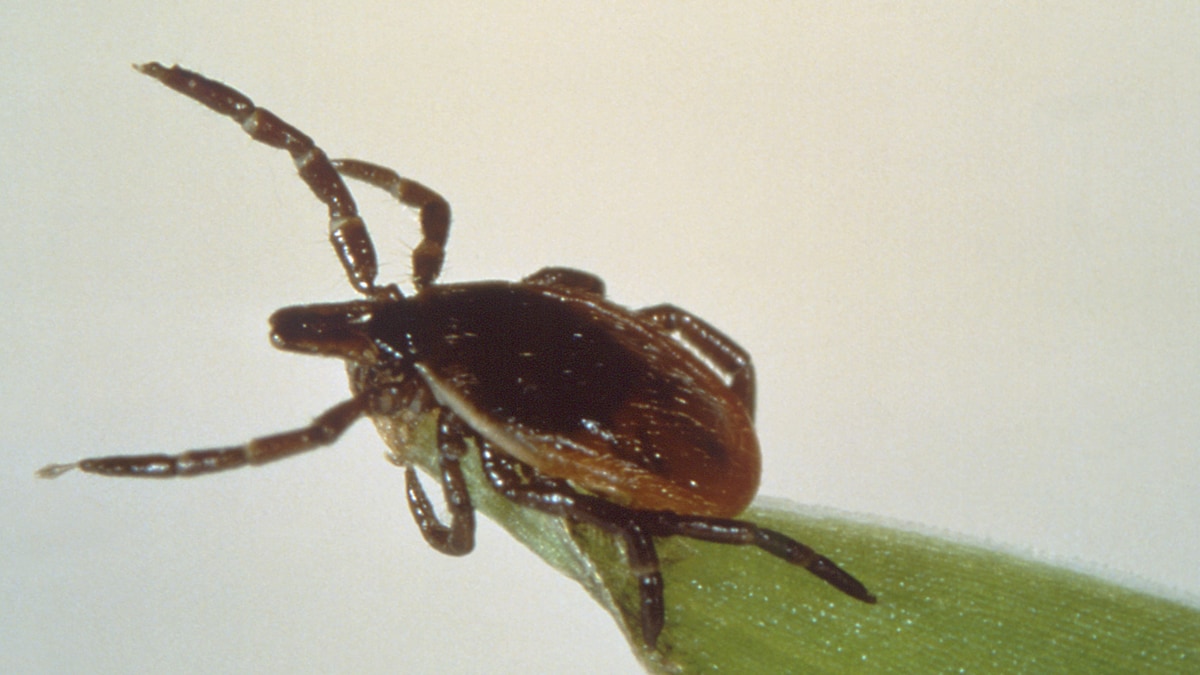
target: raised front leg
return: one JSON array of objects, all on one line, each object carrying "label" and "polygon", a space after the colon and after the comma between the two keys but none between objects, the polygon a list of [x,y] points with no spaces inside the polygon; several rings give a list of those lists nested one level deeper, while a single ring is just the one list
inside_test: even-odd
[{"label": "raised front leg", "polygon": [[155,62],[134,66],[140,72],[158,80],[167,86],[238,122],[253,139],[273,147],[284,149],[291,155],[301,177],[321,202],[328,207],[330,240],[352,284],[359,292],[371,297],[382,295],[393,296],[398,292],[392,287],[376,288],[374,283],[377,272],[377,262],[373,244],[347,187],[323,151],[305,134],[265,109],[256,107],[250,98],[228,86],[177,66],[169,68]]},{"label": "raised front leg", "polygon": [[729,386],[742,401],[753,418],[755,412],[756,382],[752,360],[748,352],[721,331],[702,319],[674,305],[664,304],[640,309],[636,313],[639,317],[662,328],[665,332],[677,332],[686,343],[701,353],[729,382]]},{"label": "raised front leg", "polygon": [[314,420],[312,424],[295,430],[254,439],[244,445],[226,448],[195,450],[173,455],[160,454],[96,457],[68,464],[51,464],[38,471],[37,476],[44,478],[54,478],[73,469],[108,476],[163,478],[194,476],[252,465],[258,465],[277,460],[333,443],[352,424],[363,415],[369,404],[368,395],[361,394],[331,408]]},{"label": "raised front leg", "polygon": [[353,159],[338,159],[332,161],[332,165],[341,175],[365,182],[388,192],[401,203],[416,209],[422,232],[422,240],[412,252],[412,277],[415,288],[419,290],[433,283],[439,275],[443,265],[451,218],[449,203],[435,191],[413,180],[401,177],[393,169]]}]

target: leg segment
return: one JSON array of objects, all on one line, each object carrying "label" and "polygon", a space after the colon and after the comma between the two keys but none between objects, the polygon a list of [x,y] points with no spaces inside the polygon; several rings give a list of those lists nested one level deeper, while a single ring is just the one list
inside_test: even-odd
[{"label": "leg segment", "polygon": [[750,355],[743,348],[722,332],[704,320],[674,305],[665,304],[640,309],[636,313],[639,317],[669,332],[677,332],[688,345],[701,353],[703,357],[719,369],[719,374],[729,379],[730,387],[743,402],[753,419],[755,408],[756,388],[755,373]]},{"label": "leg segment", "polygon": [[522,279],[522,283],[592,294],[602,297],[605,295],[605,286],[603,281],[596,275],[576,269],[563,267],[546,267]]},{"label": "leg segment", "polygon": [[361,394],[331,408],[314,420],[312,424],[299,429],[254,439],[242,446],[214,449],[196,450],[174,455],[159,454],[87,458],[71,464],[51,464],[38,471],[37,476],[44,478],[54,478],[73,469],[109,476],[162,478],[194,476],[250,465],[259,465],[331,444],[354,422],[364,414],[369,404],[368,396]]},{"label": "leg segment", "polygon": [[709,542],[755,546],[794,565],[800,566],[845,594],[864,602],[873,604],[876,600],[863,584],[828,558],[818,553],[811,548],[777,531],[759,527],[751,522],[738,520],[688,516],[666,511],[643,511],[636,514],[643,528],[652,535],[660,537],[681,536]]},{"label": "leg segment", "polygon": [[377,288],[374,283],[377,271],[377,263],[373,245],[348,188],[322,150],[306,135],[265,109],[256,107],[249,98],[228,86],[177,66],[168,68],[158,63],[152,62],[134,67],[140,72],[156,79],[171,88],[238,122],[253,139],[273,147],[287,150],[292,157],[301,177],[321,202],[327,206],[330,219],[330,239],[353,286],[360,292],[370,297],[381,295],[394,296],[397,292],[393,287]]},{"label": "leg segment", "polygon": [[809,547],[778,532],[760,527],[747,521],[682,515],[667,511],[642,511],[630,509],[597,497],[579,494],[564,481],[540,477],[530,468],[485,445],[482,451],[483,468],[494,488],[507,498],[519,504],[545,512],[592,524],[623,537],[631,567],[639,582],[643,641],[653,649],[664,624],[664,607],[661,572],[652,537],[681,536],[718,543],[755,546],[790,563],[804,568],[842,592],[863,602],[874,603],[876,599],[858,580]]},{"label": "leg segment", "polygon": [[332,160],[332,166],[341,175],[363,181],[389,192],[398,201],[417,210],[422,233],[422,240],[412,252],[413,278],[414,287],[419,290],[433,283],[440,273],[444,259],[451,218],[449,204],[441,195],[420,183],[400,176],[389,168],[353,159]]},{"label": "leg segment", "polygon": [[439,425],[438,436],[442,487],[451,520],[450,525],[446,526],[439,521],[431,503],[420,483],[415,469],[410,465],[403,465],[389,453],[388,459],[406,468],[406,487],[409,506],[417,525],[428,544],[436,550],[447,555],[460,556],[473,551],[475,526],[474,511],[460,464],[466,449],[463,439],[461,422],[451,415],[444,413]]},{"label": "leg segment", "polygon": [[638,581],[640,598],[643,641],[653,649],[664,624],[663,581],[652,537],[630,518],[635,512],[602,499],[578,493],[564,481],[544,478],[535,474],[531,468],[485,445],[481,449],[482,465],[485,473],[496,490],[515,503],[547,513],[588,523],[623,537],[631,568]]}]

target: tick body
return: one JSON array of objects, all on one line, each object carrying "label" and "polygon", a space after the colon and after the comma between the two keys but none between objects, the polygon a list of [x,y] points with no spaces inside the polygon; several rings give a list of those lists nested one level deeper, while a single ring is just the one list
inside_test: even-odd
[{"label": "tick body", "polygon": [[[333,443],[347,427],[364,416],[404,429],[436,414],[439,479],[447,505],[448,523],[438,519],[400,439],[393,439],[392,460],[406,468],[408,504],[427,543],[451,556],[469,553],[474,545],[474,510],[460,463],[467,452],[478,449],[485,476],[495,491],[522,506],[598,527],[621,539],[640,590],[641,640],[653,648],[664,625],[663,591],[654,538],[676,536],[756,547],[806,569],[856,600],[875,602],[864,586],[830,560],[785,535],[734,518],[748,506],[758,487],[761,457],[754,429],[754,372],[749,355],[724,334],[697,317],[668,304],[634,311],[606,300],[600,278],[568,268],[546,268],[519,281],[437,284],[450,225],[450,206],[437,193],[386,168],[356,160],[329,160],[309,137],[225,85],[183,69],[150,62],[137,70],[239,122],[252,138],[290,153],[302,178],[329,210],[331,242],[360,300],[288,307],[271,316],[271,340],[280,349],[341,358],[347,363],[352,395],[303,428],[255,439],[241,446],[190,451],[179,454],[98,457],[44,467],[38,475],[52,478],[74,468],[103,475],[153,477],[191,476],[268,462]],[[412,292],[406,296],[396,285],[377,286],[374,247],[343,176],[382,188],[419,213],[423,239],[413,252]]]}]

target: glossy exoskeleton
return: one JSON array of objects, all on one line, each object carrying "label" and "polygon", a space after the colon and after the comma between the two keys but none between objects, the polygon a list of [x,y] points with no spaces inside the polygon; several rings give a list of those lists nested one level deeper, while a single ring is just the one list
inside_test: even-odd
[{"label": "glossy exoskeleton", "polygon": [[[38,475],[51,478],[74,468],[103,475],[154,477],[189,476],[269,462],[332,443],[354,422],[365,415],[405,427],[436,413],[440,481],[448,504],[449,524],[440,522],[401,446],[393,450],[406,471],[408,503],[425,539],[438,551],[459,556],[474,548],[474,512],[460,463],[473,439],[487,478],[496,491],[520,505],[601,528],[621,538],[640,589],[642,640],[653,648],[664,625],[662,579],[654,543],[655,537],[684,536],[708,541],[755,546],[806,569],[854,599],[875,602],[865,587],[827,558],[783,534],[735,519],[757,493],[761,462],[753,423],[755,382],[750,356],[730,339],[699,318],[668,304],[634,311],[606,301],[600,278],[567,268],[546,268],[518,282],[437,283],[450,224],[450,205],[435,192],[384,167],[355,160],[329,160],[309,137],[227,86],[181,68],[149,63],[137,70],[239,122],[254,140],[289,151],[303,179],[329,210],[331,241],[353,286],[365,297],[355,301],[284,308],[270,317],[272,343],[285,350],[338,357],[347,361],[353,396],[327,410],[308,427],[252,440],[241,446],[158,455],[100,457],[44,467]],[[380,187],[418,211],[423,238],[412,254],[414,294],[406,296],[394,285],[376,286],[376,258],[371,241],[342,175]]]}]

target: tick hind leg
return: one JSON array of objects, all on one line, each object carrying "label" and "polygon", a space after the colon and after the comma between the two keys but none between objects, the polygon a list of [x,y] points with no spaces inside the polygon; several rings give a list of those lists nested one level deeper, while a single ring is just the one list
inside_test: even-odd
[{"label": "tick hind leg", "polygon": [[564,481],[545,478],[537,475],[530,467],[484,444],[481,450],[483,470],[496,490],[515,503],[547,513],[591,524],[623,537],[630,566],[638,581],[640,600],[640,617],[643,641],[653,649],[664,624],[663,582],[656,550],[651,535],[632,517],[636,512],[599,498],[578,493]]},{"label": "tick hind leg", "polygon": [[748,521],[707,517],[689,516],[666,511],[635,511],[635,517],[647,532],[657,537],[682,536],[710,542],[740,545],[753,545],[789,563],[802,567],[843,593],[858,600],[872,604],[877,601],[864,585],[831,560],[804,544],[776,531],[758,526]]},{"label": "tick hind leg", "polygon": [[305,134],[267,110],[256,106],[251,99],[231,87],[177,66],[167,67],[155,62],[134,66],[139,72],[154,78],[178,92],[239,123],[253,139],[273,147],[286,150],[291,156],[301,177],[317,197],[328,208],[330,239],[353,286],[366,296],[395,296],[397,292],[393,287],[377,288],[374,283],[377,272],[377,260],[372,242],[349,190],[323,151]]},{"label": "tick hind leg", "polygon": [[597,497],[578,493],[564,481],[540,477],[531,468],[485,445],[481,453],[484,471],[495,489],[507,498],[519,504],[548,513],[591,524],[623,537],[631,567],[639,582],[643,641],[653,649],[665,622],[662,577],[652,537],[681,536],[718,543],[755,546],[794,565],[802,567],[847,595],[867,603],[875,603],[875,598],[864,585],[829,559],[803,544],[781,533],[740,520],[681,515],[673,512],[630,509]]},{"label": "tick hind leg", "polygon": [[669,333],[678,333],[684,343],[702,355],[722,377],[728,380],[729,386],[745,405],[752,419],[755,413],[756,381],[752,360],[748,352],[720,330],[698,317],[674,305],[662,304],[637,310],[637,316]]}]

